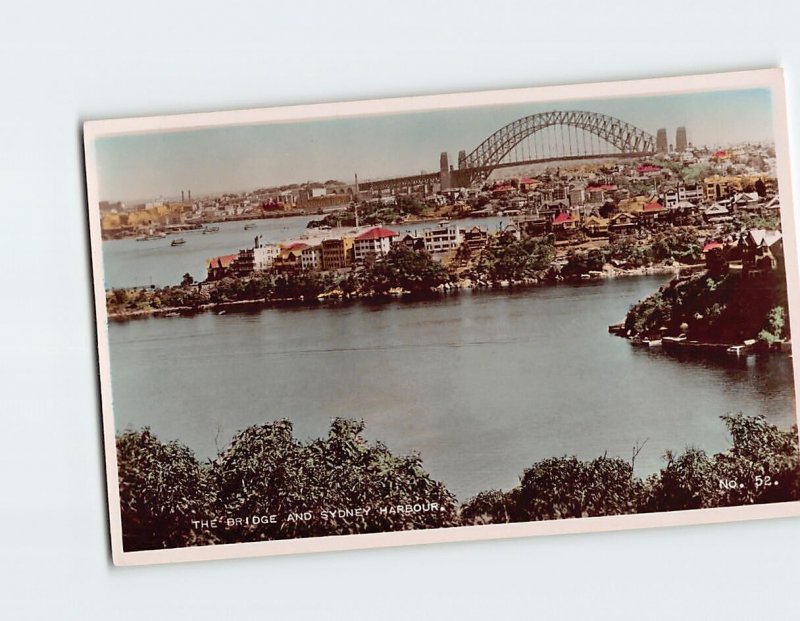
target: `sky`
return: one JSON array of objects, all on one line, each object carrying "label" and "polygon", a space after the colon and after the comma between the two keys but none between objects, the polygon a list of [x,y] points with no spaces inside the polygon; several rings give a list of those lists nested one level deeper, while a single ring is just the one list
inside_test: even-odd
[{"label": "sky", "polygon": [[655,135],[659,128],[666,128],[669,142],[674,143],[677,126],[686,126],[688,141],[696,145],[721,146],[749,141],[772,141],[771,97],[768,88],[673,95],[581,100],[506,105],[296,122],[210,128],[98,138],[96,146],[100,200],[129,201],[179,196],[182,189],[192,191],[193,196],[332,179],[351,182],[357,172],[360,180],[438,171],[440,152],[448,151],[451,165],[457,165],[457,152],[463,148],[468,153],[487,137],[506,124],[526,115],[553,110],[584,110],[612,115]]}]

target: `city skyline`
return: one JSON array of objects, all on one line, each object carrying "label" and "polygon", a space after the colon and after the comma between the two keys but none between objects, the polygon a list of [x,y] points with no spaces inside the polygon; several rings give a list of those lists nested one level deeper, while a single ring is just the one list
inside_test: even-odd
[{"label": "city skyline", "polygon": [[772,100],[768,89],[743,90],[601,99],[579,99],[303,121],[220,127],[101,138],[96,140],[100,200],[128,202],[180,195],[181,190],[191,190],[194,196],[334,179],[351,183],[355,173],[361,180],[436,170],[440,152],[447,151],[454,165],[459,149],[469,152],[499,128],[523,116],[551,110],[584,110],[612,115],[655,135],[658,129],[666,128],[669,144],[674,143],[677,127],[686,127],[688,141],[696,146],[772,141]]}]

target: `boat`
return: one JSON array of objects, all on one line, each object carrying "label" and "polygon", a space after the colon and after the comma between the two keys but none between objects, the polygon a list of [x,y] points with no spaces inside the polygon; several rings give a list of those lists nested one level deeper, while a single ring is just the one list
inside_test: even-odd
[{"label": "boat", "polygon": [[646,343],[648,347],[661,347],[662,345],[662,339],[652,339],[648,340],[643,341]]},{"label": "boat", "polygon": [[169,312],[164,315],[166,317],[180,317],[180,314],[177,312]]},{"label": "boat", "polygon": [[244,230],[248,230],[252,229],[256,227],[256,225],[254,222],[250,222],[244,225]]},{"label": "boat", "polygon": [[741,355],[745,353],[746,347],[745,345],[734,345],[726,348],[726,353],[737,356]]},{"label": "boat", "polygon": [[203,234],[220,232],[218,231],[221,229],[217,226],[206,226],[203,230]]},{"label": "boat", "polygon": [[185,244],[187,242],[182,238],[177,238],[171,241],[171,246],[177,246]]}]

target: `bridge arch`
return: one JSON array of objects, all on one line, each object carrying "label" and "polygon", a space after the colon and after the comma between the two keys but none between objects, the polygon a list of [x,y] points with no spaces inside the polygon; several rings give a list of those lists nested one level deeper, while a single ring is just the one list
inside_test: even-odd
[{"label": "bridge arch", "polygon": [[548,127],[557,126],[573,127],[588,132],[597,136],[619,150],[621,154],[636,155],[649,155],[655,152],[656,140],[654,136],[629,123],[608,115],[585,111],[551,111],[531,115],[518,119],[502,127],[487,138],[459,163],[459,169],[467,169],[472,180],[478,176],[488,177],[494,169],[498,167],[505,156],[516,146],[531,135]]}]

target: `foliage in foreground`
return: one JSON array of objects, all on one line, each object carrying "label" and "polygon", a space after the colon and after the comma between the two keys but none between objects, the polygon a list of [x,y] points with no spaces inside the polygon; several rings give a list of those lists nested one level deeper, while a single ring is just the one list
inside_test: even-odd
[{"label": "foliage in foreground", "polygon": [[[367,442],[362,436],[363,422],[335,418],[327,437],[304,443],[293,438],[291,422],[284,420],[245,429],[210,464],[199,465],[189,449],[176,443],[161,444],[148,430],[118,434],[117,441],[124,544],[126,551],[198,545],[341,534],[379,532],[439,527],[457,524],[455,497],[423,470],[419,455],[398,457],[391,454],[384,444]],[[217,527],[199,527],[193,520],[217,521]],[[352,516],[337,510],[352,509]],[[234,519],[250,517],[248,521]]]},{"label": "foliage in foreground", "polygon": [[800,496],[800,472],[798,457],[797,427],[784,431],[768,423],[763,416],[751,417],[739,414],[722,416],[732,439],[732,448],[713,456],[691,446],[678,456],[669,451],[665,454],[666,466],[643,481],[633,475],[631,464],[621,459],[604,457],[587,462],[571,457],[545,459],[526,470],[518,487],[506,492],[495,490],[481,493],[462,504],[460,514],[462,524],[502,523],[708,508],[797,500]]},{"label": "foliage in foreground", "polygon": [[[210,464],[200,465],[189,449],[175,442],[162,443],[148,430],[121,433],[117,439],[124,547],[127,551],[289,538],[571,518],[718,507],[797,500],[799,495],[797,428],[781,431],[763,418],[740,415],[722,417],[731,435],[732,448],[714,456],[690,447],[681,454],[665,453],[666,467],[644,480],[634,476],[631,463],[618,458],[603,457],[589,461],[566,457],[543,459],[524,471],[518,486],[508,491],[485,490],[457,507],[453,495],[424,471],[419,456],[395,457],[381,442],[371,443],[362,438],[363,422],[335,419],[327,437],[303,443],[293,437],[291,424],[286,420],[249,428],[237,434],[227,448]],[[199,525],[197,521],[216,519],[216,526]]]}]

